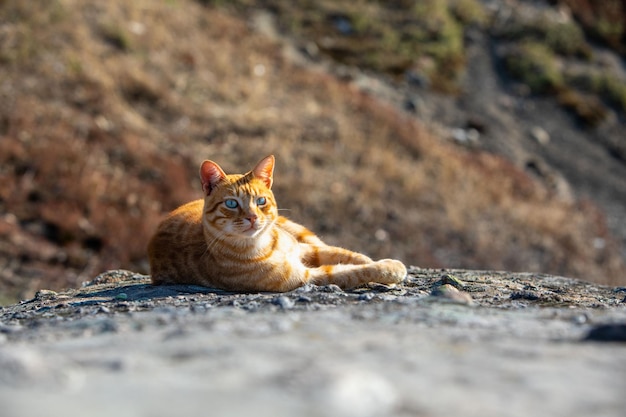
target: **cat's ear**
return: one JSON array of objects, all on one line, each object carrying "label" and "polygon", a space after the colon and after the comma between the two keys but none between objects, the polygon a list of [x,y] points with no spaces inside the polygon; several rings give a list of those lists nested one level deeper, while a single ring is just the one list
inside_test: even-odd
[{"label": "cat's ear", "polygon": [[273,181],[273,174],[275,159],[273,155],[269,155],[260,161],[252,171],[253,176],[262,180],[266,185],[268,189],[272,187]]},{"label": "cat's ear", "polygon": [[209,195],[213,189],[220,181],[226,177],[226,175],[219,165],[212,161],[206,160],[202,164],[200,168],[200,176],[202,183],[202,187],[205,195]]}]

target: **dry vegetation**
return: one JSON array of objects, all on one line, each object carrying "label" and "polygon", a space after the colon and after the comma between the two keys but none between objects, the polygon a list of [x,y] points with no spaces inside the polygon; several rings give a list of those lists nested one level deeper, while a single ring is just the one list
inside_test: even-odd
[{"label": "dry vegetation", "polygon": [[601,1],[583,0],[552,0],[549,2],[560,5],[564,5],[570,8],[576,18],[590,35],[594,38],[602,42],[621,53],[622,55],[626,53],[626,0],[605,0]]},{"label": "dry vegetation", "polygon": [[456,148],[431,135],[415,120],[333,76],[298,66],[285,57],[279,44],[252,32],[242,19],[195,1],[155,1],[151,0],[92,2],[85,0],[31,1],[7,0],[0,2],[0,296],[5,302],[30,295],[35,289],[75,286],[103,270],[120,267],[146,272],[145,244],[163,213],[200,195],[196,174],[200,161],[211,157],[231,173],[247,167],[271,152],[278,159],[275,190],[284,214],[318,231],[326,240],[380,257],[396,257],[415,265],[541,271],[615,284],[626,272],[601,214],[591,203],[559,199],[541,184],[497,156]]},{"label": "dry vegetation", "polygon": [[[623,18],[626,23],[626,11],[619,1],[593,2],[580,1],[561,1],[557,2],[563,9],[538,8],[522,3],[507,16],[496,18],[490,32],[499,40],[499,49],[506,69],[510,75],[525,85],[531,93],[541,95],[554,95],[561,105],[572,112],[585,127],[595,127],[607,120],[612,107],[622,118],[626,113],[626,80],[621,72],[615,70],[602,54],[594,54],[590,39],[600,39],[620,53],[625,53],[617,41],[621,36],[621,31],[601,38],[597,28],[591,27],[588,23],[602,21],[616,30],[621,28],[616,22]],[[606,21],[606,16],[614,12],[616,17]],[[617,153],[623,153],[622,145],[617,146]]]},{"label": "dry vegetation", "polygon": [[397,79],[410,72],[413,77],[439,91],[450,93],[458,93],[458,80],[464,68],[465,56],[463,45],[464,30],[465,26],[480,26],[486,23],[487,15],[479,0],[362,0],[358,1],[344,0],[234,0],[226,2],[219,0],[200,0],[203,4],[218,5],[228,10],[235,10],[239,13],[253,12],[261,8],[271,10],[276,17],[281,31],[306,42],[309,53],[325,55],[340,63],[385,74]]},{"label": "dry vegetation", "polygon": [[[262,8],[272,11],[282,32],[305,42],[308,53],[330,57],[337,62],[384,74],[397,80],[407,78],[441,92],[462,95],[459,83],[465,69],[465,43],[468,30],[479,28],[494,37],[503,67],[513,77],[527,87],[530,93],[552,95],[586,127],[595,127],[608,119],[611,107],[623,116],[626,112],[626,79],[595,54],[589,40],[597,40],[624,55],[623,42],[626,24],[626,2],[622,0],[595,2],[584,0],[550,0],[556,7],[548,7],[548,3],[516,1],[510,2],[482,2],[478,0],[321,0],[313,2],[309,0],[199,0],[202,4],[217,5],[240,14],[253,13]],[[618,144],[618,152],[624,152]]]}]

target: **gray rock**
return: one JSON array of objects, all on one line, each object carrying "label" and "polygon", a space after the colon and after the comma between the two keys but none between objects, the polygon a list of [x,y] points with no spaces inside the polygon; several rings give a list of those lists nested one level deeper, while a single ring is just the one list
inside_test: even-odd
[{"label": "gray rock", "polygon": [[[431,270],[410,267],[406,282],[395,286],[371,285],[346,292],[332,286],[306,286],[286,294],[231,293],[202,287],[149,285],[149,278],[128,272],[113,271],[101,275],[96,282],[52,296],[40,296],[0,310],[0,401],[3,415],[18,417],[37,415],[73,417],[82,415],[163,416],[190,414],[274,416],[278,415],[323,416],[503,415],[525,417],[530,415],[573,416],[621,416],[626,405],[626,352],[621,338],[626,312],[619,289],[548,275],[483,271]],[[466,294],[473,304],[450,302],[445,293]]]},{"label": "gray rock", "polygon": [[286,310],[290,309],[294,307],[295,303],[291,298],[284,296],[279,296],[272,300],[273,303],[277,305],[282,309]]},{"label": "gray rock", "polygon": [[549,144],[550,140],[550,136],[548,132],[544,129],[543,128],[538,126],[535,126],[531,128],[530,133],[531,137],[539,144],[543,146],[545,146]]}]

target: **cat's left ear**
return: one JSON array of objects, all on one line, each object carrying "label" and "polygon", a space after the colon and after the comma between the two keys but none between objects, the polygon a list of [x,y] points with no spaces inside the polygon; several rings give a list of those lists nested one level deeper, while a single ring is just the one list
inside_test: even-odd
[{"label": "cat's left ear", "polygon": [[252,171],[254,177],[262,180],[266,185],[269,190],[273,183],[273,174],[275,159],[273,155],[269,155],[260,161]]},{"label": "cat's left ear", "polygon": [[226,177],[226,175],[219,165],[212,161],[206,160],[202,164],[200,170],[200,176],[202,183],[202,188],[206,195],[209,195],[213,189],[220,181]]}]

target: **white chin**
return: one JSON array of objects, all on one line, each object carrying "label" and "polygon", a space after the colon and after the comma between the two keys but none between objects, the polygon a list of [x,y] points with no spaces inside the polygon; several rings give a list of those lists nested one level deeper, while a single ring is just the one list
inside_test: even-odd
[{"label": "white chin", "polygon": [[262,229],[258,229],[250,228],[240,233],[243,235],[247,237],[255,237],[261,233]]}]

